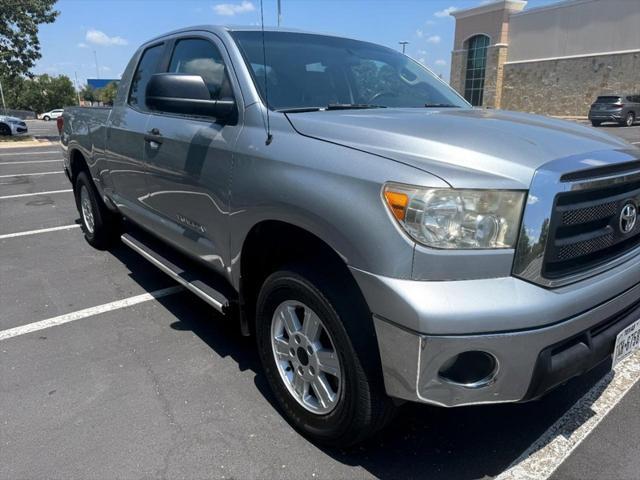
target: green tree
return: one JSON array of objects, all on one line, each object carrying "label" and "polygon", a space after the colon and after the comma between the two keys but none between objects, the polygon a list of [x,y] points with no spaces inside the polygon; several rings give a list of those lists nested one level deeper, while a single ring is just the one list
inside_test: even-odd
[{"label": "green tree", "polygon": [[80,90],[80,98],[85,101],[92,102],[96,101],[97,100],[97,96],[96,92],[94,88],[87,84]]},{"label": "green tree", "polygon": [[113,105],[117,92],[117,82],[111,82],[107,85],[99,90],[99,97],[100,101],[107,105]]},{"label": "green tree", "polygon": [[30,110],[37,112],[44,112],[53,109],[76,104],[76,92],[70,79],[64,75],[53,77],[45,74],[40,76],[32,78],[16,77],[10,83],[9,96],[7,102],[12,108]]},{"label": "green tree", "polygon": [[30,70],[41,56],[38,35],[39,24],[53,23],[59,12],[52,9],[57,0],[0,0],[0,78],[6,81],[24,75],[31,76]]}]

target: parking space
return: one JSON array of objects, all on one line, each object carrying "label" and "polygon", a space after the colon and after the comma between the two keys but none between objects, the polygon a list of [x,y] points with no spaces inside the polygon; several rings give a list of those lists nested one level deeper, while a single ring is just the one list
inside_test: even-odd
[{"label": "parking space", "polygon": [[53,138],[57,137],[58,133],[57,131],[56,120],[47,121],[41,120],[28,120],[26,121],[29,133],[29,134],[38,137],[42,137]]},{"label": "parking space", "polygon": [[[277,412],[261,371],[252,338],[242,337],[236,324],[218,314],[193,295],[178,288],[158,270],[122,245],[107,252],[94,250],[83,240],[69,183],[64,174],[26,175],[56,171],[60,163],[16,163],[62,158],[57,148],[49,147],[0,151],[0,474],[0,478],[177,478],[430,478],[547,478],[555,472],[556,478],[631,478],[640,468],[637,414],[640,390],[635,383],[640,372],[640,356],[634,356],[615,378],[606,364],[533,403],[447,409],[407,404],[390,426],[371,441],[348,452],[317,448],[295,432]],[[610,130],[616,134],[637,131],[640,143],[640,127]],[[11,234],[40,231],[16,237]]]}]

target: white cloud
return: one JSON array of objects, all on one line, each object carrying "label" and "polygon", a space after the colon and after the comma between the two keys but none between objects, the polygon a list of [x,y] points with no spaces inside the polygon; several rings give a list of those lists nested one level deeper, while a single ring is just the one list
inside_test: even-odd
[{"label": "white cloud", "polygon": [[86,48],[90,47],[86,44],[87,43],[81,42],[77,44],[77,47],[80,48]]},{"label": "white cloud", "polygon": [[426,59],[422,57],[418,59],[418,62],[424,65],[426,65]]},{"label": "white cloud", "polygon": [[426,56],[428,52],[425,50],[421,49],[417,51],[418,55],[422,56]]},{"label": "white cloud", "polygon": [[450,14],[458,10],[458,9],[459,8],[452,6],[436,12],[433,15],[439,18],[444,18],[450,16]]},{"label": "white cloud", "polygon": [[415,33],[418,38],[422,38],[424,34],[423,30],[419,29],[417,29]]},{"label": "white cloud", "polygon": [[90,43],[97,45],[106,46],[120,46],[127,45],[128,41],[122,37],[116,36],[111,37],[99,30],[91,29],[86,32],[85,40]]},{"label": "white cloud", "polygon": [[237,14],[241,14],[251,12],[255,10],[255,6],[252,2],[247,0],[244,0],[240,3],[226,3],[214,5],[212,8],[214,12],[218,15],[225,16],[233,16]]},{"label": "white cloud", "polygon": [[427,38],[427,43],[435,44],[439,44],[441,41],[441,37],[437,35],[433,35]]},{"label": "white cloud", "polygon": [[111,68],[107,66],[100,66],[100,69],[101,71],[107,73],[105,72],[110,72],[111,70]]},{"label": "white cloud", "polygon": [[439,59],[434,62],[436,66],[443,66],[447,65],[447,63],[446,61],[442,59]]},{"label": "white cloud", "polygon": [[426,20],[424,25],[431,26],[436,24],[436,22],[432,20]]}]

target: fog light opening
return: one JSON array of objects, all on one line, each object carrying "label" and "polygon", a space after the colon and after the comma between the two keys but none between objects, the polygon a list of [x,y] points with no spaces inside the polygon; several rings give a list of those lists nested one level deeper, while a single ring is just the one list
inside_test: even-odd
[{"label": "fog light opening", "polygon": [[453,356],[442,365],[439,371],[439,376],[443,381],[468,388],[479,388],[487,386],[493,382],[498,372],[498,364],[497,360],[492,354],[481,351],[466,351]]}]

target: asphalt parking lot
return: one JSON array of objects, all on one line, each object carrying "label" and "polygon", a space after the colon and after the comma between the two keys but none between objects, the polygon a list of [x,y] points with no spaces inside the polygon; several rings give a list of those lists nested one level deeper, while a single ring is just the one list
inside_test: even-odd
[{"label": "asphalt parking lot", "polygon": [[[640,354],[628,359],[622,372],[614,376],[606,364],[558,389],[541,400],[527,404],[470,407],[447,410],[420,405],[406,405],[392,424],[371,441],[350,451],[321,450],[296,433],[277,412],[261,371],[252,338],[242,337],[236,324],[220,315],[122,245],[107,252],[94,250],[83,239],[69,183],[62,172],[61,150],[54,144],[40,147],[0,149],[0,479],[35,478],[328,478],[394,478],[464,479],[481,478],[638,479],[640,475],[640,383]],[[630,128],[600,127],[608,132],[640,144],[640,125]],[[49,128],[56,124],[34,121],[28,127]]]}]

